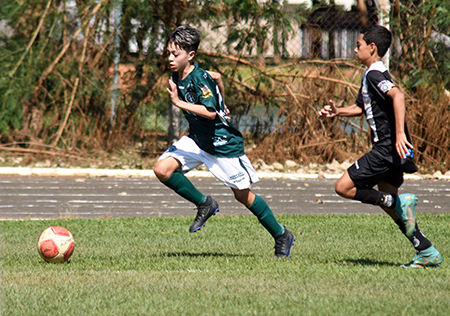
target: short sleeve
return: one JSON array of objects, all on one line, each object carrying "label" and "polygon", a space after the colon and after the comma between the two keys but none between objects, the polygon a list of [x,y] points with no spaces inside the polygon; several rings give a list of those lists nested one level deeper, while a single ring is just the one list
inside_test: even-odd
[{"label": "short sleeve", "polygon": [[362,95],[361,89],[360,89],[357,96],[355,103],[357,106],[363,109],[364,109],[364,105]]},{"label": "short sleeve", "polygon": [[[215,110],[218,110],[218,103],[214,93],[212,89],[214,88],[215,83],[208,80],[210,78],[203,78],[205,79],[197,83],[197,90],[199,101],[201,104],[209,108],[211,108]],[[208,76],[206,72],[204,73]]]},{"label": "short sleeve", "polygon": [[388,72],[370,71],[367,76],[369,81],[374,88],[375,86],[377,90],[383,94],[387,94],[392,88],[396,87],[390,76]]}]

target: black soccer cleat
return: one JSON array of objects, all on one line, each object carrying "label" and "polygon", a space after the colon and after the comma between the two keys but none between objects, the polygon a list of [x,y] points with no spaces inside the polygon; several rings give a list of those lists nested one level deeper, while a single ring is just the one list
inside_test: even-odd
[{"label": "black soccer cleat", "polygon": [[275,239],[275,256],[281,258],[287,257],[286,258],[290,257],[291,249],[294,243],[295,239],[294,235],[288,230],[284,227],[285,229],[284,234],[276,238]]},{"label": "black soccer cleat", "polygon": [[196,217],[194,221],[190,227],[189,232],[193,233],[201,229],[209,218],[214,215],[219,211],[219,205],[211,196],[207,196],[207,198],[205,202],[197,207],[198,211]]}]

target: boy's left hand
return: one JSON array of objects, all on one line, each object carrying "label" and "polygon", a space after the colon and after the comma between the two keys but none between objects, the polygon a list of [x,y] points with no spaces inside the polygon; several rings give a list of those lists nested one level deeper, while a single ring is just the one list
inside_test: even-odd
[{"label": "boy's left hand", "polygon": [[396,142],[395,146],[398,154],[401,158],[405,159],[407,158],[407,154],[409,154],[409,149],[414,149],[413,145],[407,140],[405,133],[403,133],[399,135],[397,133],[396,138]]}]

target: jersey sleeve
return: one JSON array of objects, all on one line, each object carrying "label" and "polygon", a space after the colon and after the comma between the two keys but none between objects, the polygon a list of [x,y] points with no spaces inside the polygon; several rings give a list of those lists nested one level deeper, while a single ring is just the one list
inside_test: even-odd
[{"label": "jersey sleeve", "polygon": [[362,92],[361,89],[360,89],[357,96],[355,103],[357,106],[363,109],[364,109],[364,104],[362,96]]},{"label": "jersey sleeve", "polygon": [[383,72],[377,71],[370,71],[367,76],[367,78],[369,82],[380,94],[384,95],[388,93],[392,88],[396,87],[392,79],[387,71],[382,73]]},{"label": "jersey sleeve", "polygon": [[199,103],[207,107],[213,109],[217,111],[219,108],[218,102],[215,93],[215,83],[211,77],[205,72],[204,73],[201,78],[196,84],[197,91],[198,93],[198,97]]}]

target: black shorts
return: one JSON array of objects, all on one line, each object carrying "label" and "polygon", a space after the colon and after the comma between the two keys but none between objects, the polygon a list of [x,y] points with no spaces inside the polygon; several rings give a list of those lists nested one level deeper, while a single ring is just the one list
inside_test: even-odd
[{"label": "black shorts", "polygon": [[383,181],[397,188],[401,186],[404,181],[403,175],[404,175],[403,171],[390,163],[382,159],[371,151],[370,151],[358,160],[351,166],[347,170],[351,179],[355,184],[356,187],[373,187]]}]

